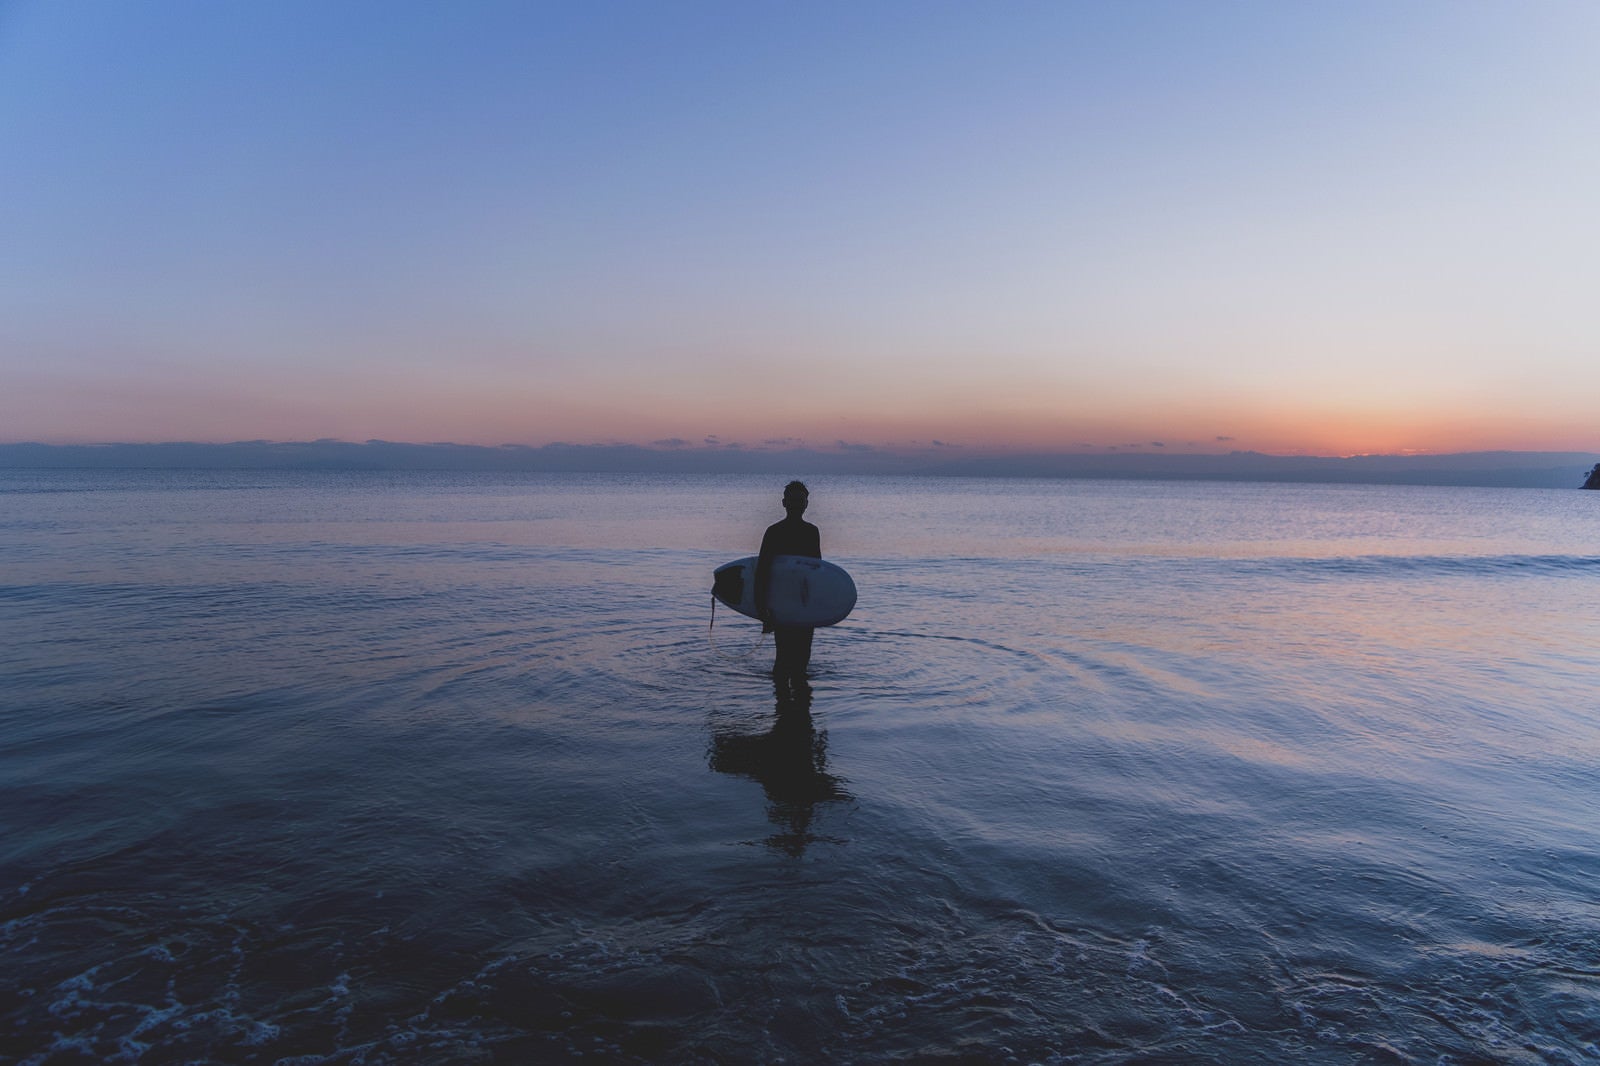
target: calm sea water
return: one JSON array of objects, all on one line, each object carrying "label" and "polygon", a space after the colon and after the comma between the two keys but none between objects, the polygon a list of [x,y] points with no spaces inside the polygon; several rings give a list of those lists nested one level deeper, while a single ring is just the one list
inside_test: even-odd
[{"label": "calm sea water", "polygon": [[755,549],[784,479],[2,471],[0,490],[0,1056],[27,1062],[1231,1062],[1581,1063],[1600,1056],[1600,494],[1415,488],[822,478],[811,483],[825,553],[855,574],[861,603],[848,621],[817,636],[810,701],[776,697],[758,625],[723,610],[709,632],[711,567]]}]

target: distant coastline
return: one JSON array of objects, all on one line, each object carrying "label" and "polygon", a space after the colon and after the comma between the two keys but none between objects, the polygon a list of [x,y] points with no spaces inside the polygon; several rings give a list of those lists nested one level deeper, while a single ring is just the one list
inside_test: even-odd
[{"label": "distant coastline", "polygon": [[164,443],[55,445],[35,443],[0,444],[0,469],[145,469],[553,472],[700,474],[829,474],[1247,481],[1562,488],[1579,488],[1600,456],[1591,453],[1491,451],[1434,455],[1288,456],[1245,451],[1216,454],[986,452],[948,447],[910,452],[852,444],[829,448],[650,447],[630,444],[568,444],[488,446],[432,443],[315,441],[305,442]]}]

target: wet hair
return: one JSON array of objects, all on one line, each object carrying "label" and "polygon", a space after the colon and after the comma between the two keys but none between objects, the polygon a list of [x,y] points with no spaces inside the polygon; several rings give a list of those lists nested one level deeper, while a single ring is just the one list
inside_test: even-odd
[{"label": "wet hair", "polygon": [[804,483],[798,480],[792,480],[785,486],[783,495],[786,499],[793,498],[797,498],[808,501],[809,491]]}]

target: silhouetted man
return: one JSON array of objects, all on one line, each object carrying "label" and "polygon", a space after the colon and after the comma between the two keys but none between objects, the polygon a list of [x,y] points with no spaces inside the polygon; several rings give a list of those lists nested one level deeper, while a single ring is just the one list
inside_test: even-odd
[{"label": "silhouetted man", "polygon": [[807,626],[787,626],[774,624],[767,601],[773,558],[780,554],[821,559],[819,530],[801,518],[808,504],[809,491],[803,483],[797,480],[787,484],[782,499],[787,518],[768,527],[764,535],[756,567],[754,595],[757,612],[763,623],[763,631],[775,632],[776,653],[773,673],[774,679],[804,683],[810,657],[814,630]]}]

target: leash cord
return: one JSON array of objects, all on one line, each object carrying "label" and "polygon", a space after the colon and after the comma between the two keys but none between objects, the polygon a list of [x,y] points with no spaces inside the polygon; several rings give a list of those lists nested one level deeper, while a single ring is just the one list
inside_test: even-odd
[{"label": "leash cord", "polygon": [[717,657],[725,661],[738,662],[747,659],[761,648],[764,642],[765,634],[764,630],[759,636],[756,644],[747,650],[741,653],[730,655],[722,653],[715,640],[714,633],[717,600],[714,594],[712,600],[711,620],[708,626],[708,641],[713,652]]}]

